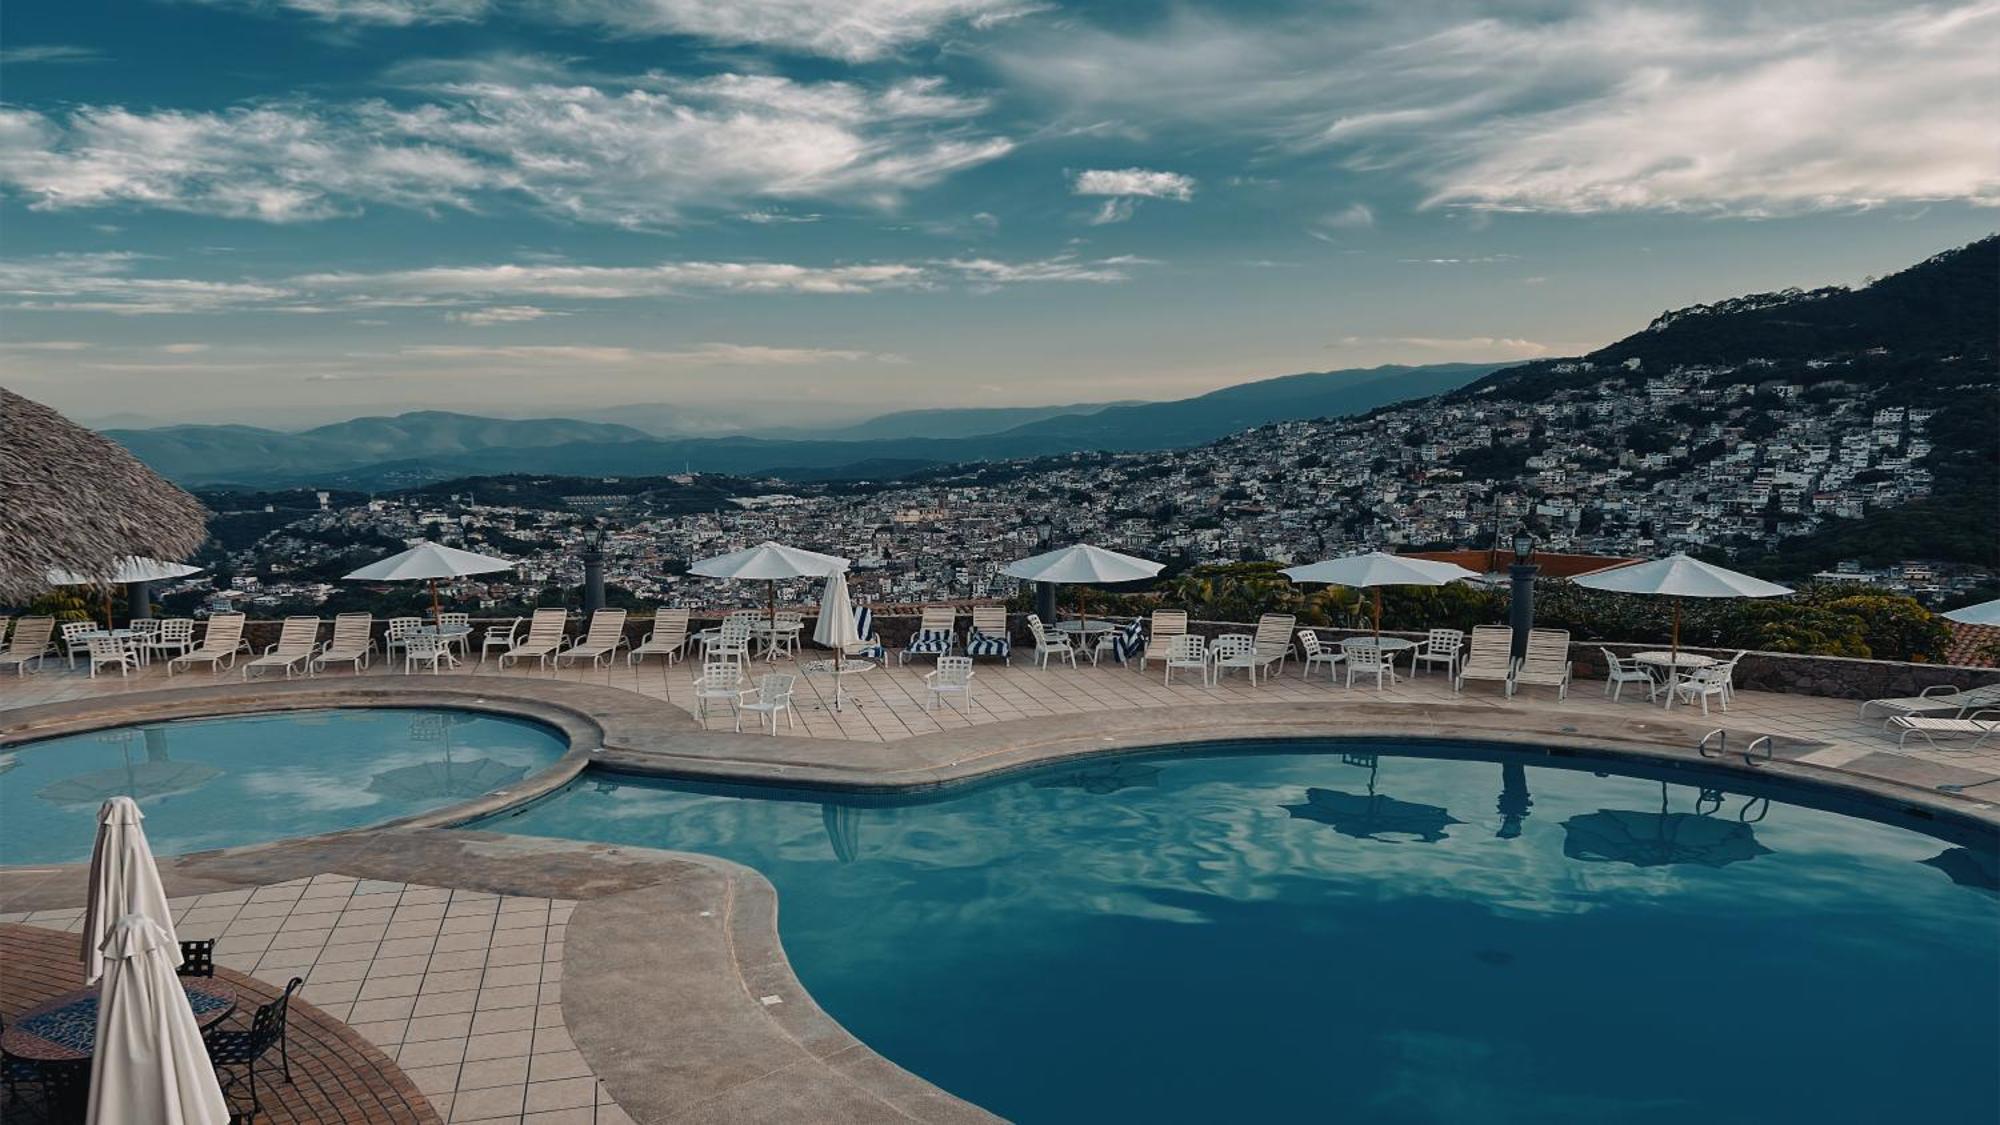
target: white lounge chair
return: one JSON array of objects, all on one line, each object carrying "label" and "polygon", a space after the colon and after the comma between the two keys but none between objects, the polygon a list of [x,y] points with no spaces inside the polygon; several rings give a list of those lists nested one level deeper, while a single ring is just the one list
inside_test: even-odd
[{"label": "white lounge chair", "polygon": [[267,648],[264,654],[246,663],[241,670],[245,681],[252,677],[252,673],[272,668],[282,668],[288,680],[296,671],[310,676],[312,660],[318,649],[318,631],[321,619],[316,616],[296,616],[285,618],[278,642]]},{"label": "white lounge chair", "polygon": [[[937,668],[923,676],[927,692],[925,711],[932,711],[942,700],[956,709],[969,710],[974,672],[972,659],[968,657],[939,657]],[[963,701],[963,706],[949,704],[948,699],[954,695]]]},{"label": "white lounge chair", "polygon": [[55,628],[53,616],[22,617],[14,626],[4,651],[0,653],[0,667],[12,665],[19,676],[25,676],[31,662],[40,670]]},{"label": "white lounge chair", "polygon": [[627,652],[628,665],[636,665],[650,655],[662,655],[669,666],[680,658],[686,643],[689,624],[688,609],[662,609],[656,611],[652,631],[644,637],[641,644]]},{"label": "white lounge chair", "polygon": [[1412,656],[1412,675],[1420,674],[1423,667],[1428,664],[1443,664],[1447,679],[1455,677],[1458,661],[1465,644],[1465,635],[1454,629],[1431,629],[1425,641],[1417,645]]},{"label": "white lounge chair", "polygon": [[1225,634],[1215,638],[1209,650],[1212,673],[1211,682],[1218,683],[1225,672],[1238,669],[1246,671],[1250,683],[1253,687],[1257,682],[1259,664],[1254,636],[1249,634]]},{"label": "white lounge chair", "polygon": [[534,610],[527,634],[521,641],[500,654],[496,662],[499,667],[504,669],[510,661],[518,661],[531,657],[537,659],[539,668],[546,668],[550,659],[556,655],[562,644],[567,618],[566,611],[558,607]]},{"label": "white lounge chair", "polygon": [[697,715],[705,727],[708,710],[713,701],[727,702],[732,714],[736,714],[741,701],[744,665],[735,659],[705,662],[702,671],[694,682]]},{"label": "white lounge chair", "polygon": [[1546,686],[1557,688],[1559,699],[1565,699],[1571,677],[1570,634],[1565,630],[1531,629],[1524,657],[1515,670],[1507,692],[1511,696],[1523,686]]},{"label": "white lounge chair", "polygon": [[[1984,709],[1959,718],[1941,718],[1921,716],[1892,716],[1886,721],[1885,728],[1899,732],[1898,746],[1903,748],[1912,734],[1920,736],[1931,748],[1943,752],[1976,750],[2000,730],[2000,710]],[[1941,738],[1971,737],[1975,740],[1970,746],[1948,748],[1938,745],[1936,739]]]},{"label": "white lounge chair", "polygon": [[1026,615],[1026,623],[1035,643],[1037,664],[1045,670],[1051,658],[1066,659],[1072,668],[1076,667],[1076,650],[1067,637],[1045,627],[1037,614]]},{"label": "white lounge chair", "polygon": [[965,644],[965,654],[969,657],[991,656],[1000,658],[1004,664],[1011,665],[1011,642],[1005,606],[984,605],[972,607],[972,625]]},{"label": "white lounge chair", "polygon": [[1345,654],[1338,648],[1328,648],[1323,645],[1316,631],[1309,629],[1299,629],[1296,635],[1302,654],[1302,679],[1309,679],[1311,670],[1318,665],[1327,666],[1330,680],[1334,675],[1337,668],[1345,659]]},{"label": "white lounge chair", "polygon": [[1211,666],[1208,658],[1207,639],[1199,635],[1181,634],[1172,637],[1164,662],[1163,684],[1170,685],[1172,672],[1177,668],[1198,671],[1205,687],[1210,683]]},{"label": "white lounge chair", "polygon": [[952,606],[927,606],[922,609],[918,628],[899,656],[899,664],[906,665],[913,656],[942,657],[951,653],[956,644],[955,624],[956,612]]},{"label": "white lounge chair", "polygon": [[1890,714],[1910,715],[1957,712],[1953,717],[1964,718],[1973,710],[2000,705],[2000,683],[1964,690],[1951,685],[1935,685],[1925,689],[1917,696],[1871,699],[1860,704],[1858,717],[1866,717],[1870,708],[1878,708]]},{"label": "white lounge chair", "polygon": [[1271,674],[1271,666],[1276,664],[1277,674],[1281,674],[1291,653],[1292,634],[1296,624],[1296,616],[1291,614],[1269,613],[1261,615],[1254,638],[1255,646],[1255,659],[1259,669],[1268,679]]},{"label": "white lounge chair", "polygon": [[1512,656],[1512,629],[1505,626],[1477,626],[1472,631],[1469,646],[1454,683],[1454,691],[1461,691],[1467,681],[1485,681],[1501,683],[1510,696],[1514,664]]},{"label": "white lounge chair", "polygon": [[168,673],[171,678],[178,666],[204,662],[210,664],[212,673],[218,673],[225,665],[233,668],[238,654],[242,649],[245,618],[242,613],[222,613],[209,618],[199,647],[181,656],[170,659],[168,663]]},{"label": "white lounge chair", "polygon": [[333,635],[312,662],[314,670],[323,672],[330,663],[350,663],[357,675],[371,660],[375,648],[372,638],[372,615],[365,613],[338,614],[334,620]]},{"label": "white lounge chair", "polygon": [[1646,685],[1649,702],[1656,698],[1659,688],[1658,683],[1651,674],[1634,660],[1620,657],[1607,649],[1600,649],[1606,661],[1608,672],[1604,691],[1606,696],[1618,702],[1624,685],[1630,683]]},{"label": "white lounge chair", "polygon": [[760,677],[755,688],[740,692],[736,713],[735,729],[740,732],[741,713],[748,711],[757,714],[760,732],[768,715],[771,734],[775,737],[777,730],[777,718],[780,713],[784,714],[788,731],[793,728],[792,697],[797,675],[773,672]]},{"label": "white lounge chair", "polygon": [[1394,654],[1382,648],[1372,636],[1345,639],[1340,646],[1345,657],[1346,687],[1351,689],[1357,676],[1372,676],[1376,679],[1378,692],[1384,690],[1387,683],[1395,682]]},{"label": "white lounge chair", "polygon": [[623,633],[628,611],[623,609],[605,608],[594,612],[585,633],[574,640],[568,648],[560,651],[555,658],[558,666],[566,659],[572,663],[581,658],[589,658],[595,668],[601,661],[608,664],[614,660],[616,652],[629,644]]},{"label": "white lounge chair", "polygon": [[1185,611],[1157,610],[1152,615],[1149,633],[1145,650],[1139,661],[1139,669],[1143,672],[1148,661],[1168,659],[1173,647],[1173,638],[1187,634],[1188,616]]}]

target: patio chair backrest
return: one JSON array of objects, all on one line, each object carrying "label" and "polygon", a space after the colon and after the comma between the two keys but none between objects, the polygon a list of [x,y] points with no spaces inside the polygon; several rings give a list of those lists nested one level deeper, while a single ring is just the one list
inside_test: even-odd
[{"label": "patio chair backrest", "polygon": [[956,621],[956,608],[949,606],[925,606],[921,612],[919,632],[955,633]]},{"label": "patio chair backrest", "polygon": [[222,613],[210,617],[203,635],[202,648],[214,651],[235,651],[240,642],[246,619],[242,613]]},{"label": "patio chair backrest", "polygon": [[160,643],[170,645],[187,645],[192,644],[195,621],[190,618],[165,619],[161,624],[156,640]]},{"label": "patio chair backrest", "polygon": [[545,608],[535,610],[531,618],[528,637],[524,643],[533,646],[550,646],[560,642],[566,629],[567,612],[560,608]]},{"label": "patio chair backrest", "polygon": [[1240,634],[1226,634],[1216,638],[1211,651],[1218,661],[1238,660],[1253,654],[1257,648],[1255,636]]},{"label": "patio chair backrest", "polygon": [[765,618],[765,611],[752,608],[741,608],[728,611],[724,619],[725,627],[731,622],[741,621],[746,627]]},{"label": "patio chair backrest", "polygon": [[142,638],[149,638],[156,635],[159,631],[162,623],[160,619],[150,618],[132,620],[129,624],[130,629]]},{"label": "patio chair backrest", "polygon": [[767,673],[759,678],[757,685],[757,702],[768,705],[788,703],[793,692],[796,676],[792,674],[782,673]]},{"label": "patio chair backrest", "polygon": [[1163,638],[1187,633],[1188,617],[1187,611],[1171,610],[1155,610],[1151,617],[1150,635],[1155,638]]},{"label": "patio chair backrest", "polygon": [[1207,639],[1203,636],[1191,634],[1172,635],[1168,659],[1172,662],[1198,662],[1205,659],[1207,651]]},{"label": "patio chair backrest", "polygon": [[128,654],[123,642],[118,638],[107,636],[92,636],[85,643],[93,660],[124,660]]},{"label": "patio chair backrest", "polygon": [[449,644],[448,639],[438,634],[416,633],[408,636],[404,643],[406,656],[413,659],[434,660],[448,650]]},{"label": "patio chair backrest", "polygon": [[1037,614],[1031,613],[1026,615],[1025,622],[1035,642],[1037,648],[1048,647],[1051,641],[1050,632]]},{"label": "patio chair backrest", "polygon": [[94,621],[68,621],[61,625],[62,640],[67,648],[80,650],[86,647],[85,635],[100,628]]},{"label": "patio chair backrest", "polygon": [[1637,671],[1636,661],[1624,659],[1606,648],[1599,648],[1604,658],[1609,671],[1615,673],[1629,673]]},{"label": "patio chair backrest", "polygon": [[698,692],[732,694],[741,686],[743,675],[742,665],[734,661],[706,662],[696,686]]},{"label": "patio chair backrest", "polygon": [[1482,659],[1505,661],[1511,657],[1512,629],[1506,626],[1476,626],[1472,631],[1470,646],[1470,657],[1475,660]]},{"label": "patio chair backrest", "polygon": [[1365,665],[1379,663],[1383,657],[1383,651],[1379,642],[1372,636],[1347,638],[1340,643],[1343,651],[1351,664]]},{"label": "patio chair backrest", "polygon": [[386,634],[388,638],[399,641],[403,638],[415,633],[423,624],[421,617],[391,617],[386,624]]},{"label": "patio chair backrest", "polygon": [[35,656],[45,651],[56,624],[51,616],[22,617],[15,625],[9,641],[8,653],[14,656]]},{"label": "patio chair backrest", "polygon": [[803,626],[804,614],[795,610],[778,610],[775,614],[775,624],[781,631]]},{"label": "patio chair backrest", "polygon": [[589,624],[586,642],[591,645],[614,645],[622,636],[627,616],[627,610],[607,608],[595,611]]},{"label": "patio chair backrest", "polygon": [[1269,613],[1260,617],[1255,636],[1255,645],[1260,650],[1269,651],[1289,648],[1292,632],[1296,624],[1296,616],[1291,614]]},{"label": "patio chair backrest", "polygon": [[316,643],[321,619],[316,616],[295,616],[286,618],[282,626],[277,648],[278,654],[288,654],[309,651]]},{"label": "patio chair backrest", "polygon": [[747,642],[756,618],[737,615],[732,615],[723,621],[720,632],[722,639],[728,642]]},{"label": "patio chair backrest", "polygon": [[1726,664],[1716,664],[1694,669],[1686,676],[1684,682],[1690,682],[1701,688],[1720,688],[1729,685],[1731,666]]},{"label": "patio chair backrest", "polygon": [[974,630],[985,636],[1004,637],[1008,632],[1006,608],[1002,606],[974,606],[971,612]]},{"label": "patio chair backrest", "polygon": [[1540,666],[1545,665],[1566,666],[1569,659],[1569,631],[1563,630],[1530,629],[1525,657],[1527,663]]},{"label": "patio chair backrest", "polygon": [[1316,631],[1309,629],[1299,629],[1296,635],[1302,651],[1308,656],[1318,655],[1322,650],[1322,644]]},{"label": "patio chair backrest", "polygon": [[332,647],[337,650],[365,649],[369,644],[373,621],[372,615],[365,613],[338,614],[335,619]]},{"label": "patio chair backrest", "polygon": [[662,609],[656,611],[654,618],[655,643],[675,641],[685,638],[689,625],[689,611],[684,608]]},{"label": "patio chair backrest", "polygon": [[939,657],[935,675],[931,680],[932,686],[947,687],[961,687],[967,685],[973,673],[973,660],[969,657],[947,657]]},{"label": "patio chair backrest", "polygon": [[441,629],[448,632],[462,632],[469,629],[471,617],[468,612],[447,612],[438,614],[438,623]]},{"label": "patio chair backrest", "polygon": [[1426,651],[1433,655],[1455,655],[1465,643],[1464,634],[1454,629],[1429,629],[1426,644]]}]

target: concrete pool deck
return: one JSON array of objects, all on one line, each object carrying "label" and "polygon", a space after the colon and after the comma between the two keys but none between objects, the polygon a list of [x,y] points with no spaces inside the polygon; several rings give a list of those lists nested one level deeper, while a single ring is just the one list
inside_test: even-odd
[{"label": "concrete pool deck", "polygon": [[[687,671],[611,669],[408,676],[372,673],[244,684],[234,678],[140,676],[124,683],[56,673],[0,688],[0,752],[29,739],[114,724],[223,713],[322,706],[461,706],[532,717],[560,726],[574,741],[562,764],[506,792],[387,826],[161,861],[171,895],[225,894],[332,876],[381,881],[430,893],[508,896],[573,904],[557,965],[559,998],[546,1018],[572,1042],[604,1098],[590,1109],[608,1123],[607,1104],[639,1121],[972,1121],[992,1118],[876,1056],[818,1008],[793,976],[777,937],[775,892],[756,872],[707,857],[444,829],[566,783],[587,766],[689,779],[825,787],[852,792],[922,791],[1018,770],[1160,744],[1302,738],[1352,738],[1496,742],[1557,760],[1620,759],[1669,770],[1707,769],[1750,786],[1803,782],[1887,815],[1907,813],[1980,832],[2000,826],[2000,807],[1972,793],[1951,795],[1935,787],[2000,778],[2000,755],[1895,751],[1847,702],[1743,692],[1727,717],[1602,699],[1596,684],[1580,683],[1566,704],[1543,692],[1506,700],[1487,685],[1457,697],[1435,677],[1380,692],[1292,678],[1258,687],[1173,685],[1123,669],[980,668],[981,700],[969,715],[924,712],[918,669],[878,669],[848,686],[859,698],[836,714],[825,699],[801,695],[802,734],[776,737],[704,729],[679,698]],[[414,1050],[405,1066],[429,1083],[425,1095],[451,1102],[451,1120],[531,1120],[525,1078],[518,1109],[505,1093],[455,1101],[480,1088],[456,1085],[474,1060],[462,1055],[446,1091],[441,1048]],[[0,909],[38,926],[32,912],[73,909],[82,903],[82,867],[0,868]],[[1733,749],[1762,734],[1776,735],[1770,764],[1702,760],[1694,743],[1716,726],[1728,730]],[[503,1067],[472,1072],[483,1083]],[[459,1116],[498,1107],[497,1117]]]}]

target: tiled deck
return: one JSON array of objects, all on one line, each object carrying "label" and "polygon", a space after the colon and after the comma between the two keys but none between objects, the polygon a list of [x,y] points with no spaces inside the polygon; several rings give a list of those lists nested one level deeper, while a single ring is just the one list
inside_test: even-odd
[{"label": "tiled deck", "polygon": [[[1404,678],[1382,693],[1360,683],[1350,690],[1319,675],[1306,682],[1294,668],[1252,688],[1239,672],[1211,687],[1179,676],[1168,686],[1157,666],[1145,673],[1119,666],[1037,669],[1023,656],[1011,666],[983,662],[977,667],[971,704],[962,711],[943,705],[927,710],[923,662],[900,668],[892,657],[888,665],[844,679],[845,706],[834,710],[830,676],[800,675],[796,689],[796,726],[779,725],[779,736],[883,743],[997,722],[1186,705],[1368,701],[1439,704],[1481,709],[1560,709],[1568,714],[1628,717],[1664,712],[1630,687],[1618,703],[1604,697],[1601,682],[1580,681],[1560,704],[1550,689],[1532,688],[1507,701],[1496,684],[1474,684],[1456,695],[1441,674]],[[1941,767],[1950,783],[1967,784],[2000,777],[2000,741],[1974,750],[1933,750],[1916,743],[1901,751],[1883,732],[1881,716],[1860,720],[1855,701],[1746,691],[1713,724],[1820,745],[1796,757],[1808,763],[1896,779],[1899,762]],[[459,672],[502,682],[511,679],[579,683],[632,691],[695,712],[693,673],[685,663],[666,667],[656,657],[634,669],[620,657],[611,667],[568,666],[555,670],[468,663]],[[55,663],[24,680],[0,676],[0,709],[140,690],[240,681],[234,673],[167,676],[157,665],[127,679],[107,675],[94,680]],[[1685,722],[1701,722],[1699,708],[1679,706],[1663,713]],[[707,719],[710,730],[729,731],[732,720],[719,708]],[[333,671],[316,678],[324,684],[353,678],[353,672]],[[362,677],[402,676],[379,663]],[[782,660],[757,667],[795,672],[794,662]],[[746,731],[754,729],[755,716],[745,715]],[[2000,781],[1990,793],[2000,798]]]}]

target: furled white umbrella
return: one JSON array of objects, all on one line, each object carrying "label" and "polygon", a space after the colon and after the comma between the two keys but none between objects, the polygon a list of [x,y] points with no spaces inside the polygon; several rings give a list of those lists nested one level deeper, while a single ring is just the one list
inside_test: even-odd
[{"label": "furled white umbrella", "polygon": [[1001,571],[1005,575],[1028,581],[1058,584],[1100,585],[1137,581],[1155,577],[1163,568],[1163,564],[1086,544],[1076,544],[1010,563]]},{"label": "furled white umbrella", "polygon": [[225,1125],[231,1114],[205,1047],[191,1005],[177,973],[181,950],[173,934],[143,914],[129,914],[119,918],[106,935],[101,951],[106,967],[99,998],[90,1081],[87,1120],[96,1125],[146,1122],[155,1125]]},{"label": "furled white umbrella", "polygon": [[813,638],[815,642],[833,649],[836,672],[840,665],[844,654],[849,648],[862,643],[849,595],[844,571],[836,570],[829,576],[820,601],[820,611]]},{"label": "furled white umbrella", "polygon": [[1374,551],[1367,553],[1316,562],[1284,569],[1280,573],[1295,583],[1318,583],[1373,590],[1373,623],[1375,636],[1380,637],[1382,606],[1381,587],[1398,585],[1442,586],[1454,581],[1480,578],[1474,571],[1450,563]]},{"label": "furled white umbrella", "polygon": [[170,939],[177,941],[171,915],[153,855],[141,824],[143,815],[133,798],[117,795],[103,802],[98,815],[99,825],[91,858],[86,911],[81,938],[80,960],[86,964],[86,983],[96,982],[105,970],[101,947],[114,922],[130,914],[144,915],[161,927]]},{"label": "furled white umbrella", "polygon": [[125,556],[118,564],[108,579],[97,579],[64,569],[50,569],[45,577],[50,586],[101,586],[104,591],[104,606],[107,630],[112,627],[111,587],[139,583],[168,580],[200,573],[203,568],[180,563],[139,556]]},{"label": "furled white umbrella", "polygon": [[768,541],[748,549],[696,561],[689,568],[690,573],[705,577],[742,580],[761,580],[767,582],[767,608],[771,624],[775,627],[775,594],[777,581],[810,577],[825,577],[845,570],[850,563],[848,559]]},{"label": "furled white umbrella", "polygon": [[344,580],[382,582],[425,580],[429,582],[434,619],[441,624],[441,610],[436,581],[513,569],[517,564],[512,560],[470,552],[424,540],[408,550],[367,565],[344,576]]},{"label": "furled white umbrella", "polygon": [[1958,608],[1941,614],[1946,619],[1960,624],[1975,625],[2000,626],[2000,599]]},{"label": "furled white umbrella", "polygon": [[1638,563],[1578,576],[1572,580],[1579,586],[1609,592],[1672,597],[1674,601],[1671,650],[1674,664],[1678,666],[1678,651],[1682,598],[1763,598],[1783,596],[1794,592],[1789,588],[1699,560],[1679,552],[1665,558]]}]

